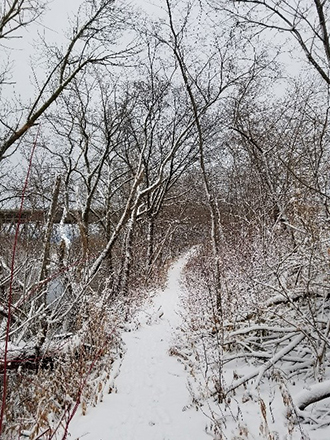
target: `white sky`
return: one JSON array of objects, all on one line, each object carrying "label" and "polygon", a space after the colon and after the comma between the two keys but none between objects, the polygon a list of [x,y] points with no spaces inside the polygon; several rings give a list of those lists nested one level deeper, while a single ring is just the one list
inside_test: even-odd
[{"label": "white sky", "polygon": [[[11,49],[2,51],[2,55],[10,54],[10,58],[13,66],[13,85],[7,88],[6,92],[6,96],[15,94],[22,97],[23,101],[31,96],[32,86],[35,82],[32,76],[31,63],[31,57],[36,54],[38,47],[38,41],[40,41],[40,34],[45,36],[46,40],[49,42],[53,41],[57,43],[64,42],[63,34],[69,27],[68,16],[73,16],[83,2],[83,0],[49,0],[46,13],[34,24],[20,31],[21,38],[8,41],[5,45],[10,45]],[[154,19],[164,14],[164,0],[133,0],[129,1],[121,0],[124,4],[133,5],[142,9]],[[292,64],[291,70],[297,70],[297,65]],[[290,58],[286,61],[290,64]]]},{"label": "white sky", "polygon": [[[31,67],[31,58],[37,54],[41,34],[49,42],[55,41],[58,45],[61,41],[65,42],[63,35],[69,28],[69,16],[74,16],[79,7],[83,2],[83,0],[49,0],[46,13],[35,23],[20,31],[21,38],[11,40],[5,45],[10,45],[10,49],[2,51],[0,58],[9,54],[13,68],[12,85],[5,87],[4,96],[11,98],[14,96],[20,97],[23,102],[34,98],[35,93],[34,89],[35,81]],[[117,0],[116,2],[122,1],[123,4],[133,5],[144,10],[149,15],[154,19],[164,14],[164,0],[132,0],[128,2],[124,0]],[[286,56],[282,59],[290,66],[290,70],[296,72],[301,69],[301,65],[291,61],[290,57]],[[41,82],[42,84],[42,67],[39,71]],[[38,67],[35,66],[38,73]]]},{"label": "white sky", "polygon": [[[63,36],[65,31],[69,29],[69,17],[74,15],[83,1],[81,0],[52,0],[48,2],[47,10],[41,18],[36,22],[24,29],[20,30],[19,37],[5,42],[5,47],[0,58],[9,56],[12,64],[12,80],[13,84],[7,88],[7,94],[15,94],[22,97],[23,100],[31,96],[31,91],[34,80],[32,77],[31,64],[31,59],[36,53],[38,49],[38,41],[40,41],[40,35],[44,36],[48,42],[54,42],[58,43],[65,40]],[[151,17],[156,18],[161,13],[160,0],[132,0],[128,2],[123,1],[124,4],[131,4],[146,11]]]}]

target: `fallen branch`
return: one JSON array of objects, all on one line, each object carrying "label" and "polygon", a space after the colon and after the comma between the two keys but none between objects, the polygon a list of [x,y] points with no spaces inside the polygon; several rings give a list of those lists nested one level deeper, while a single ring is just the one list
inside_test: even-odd
[{"label": "fallen branch", "polygon": [[[228,356],[225,356],[222,360],[224,364],[240,358],[251,358],[267,360],[273,357],[272,356],[271,354],[265,352],[261,352],[251,351],[252,352],[244,353],[236,353],[232,355]],[[306,363],[307,361],[308,365],[313,365],[315,361],[314,359],[307,360],[304,358],[296,356],[285,356],[281,359],[284,361],[293,363],[297,363],[301,365]]]},{"label": "fallen branch", "polygon": [[260,368],[255,370],[249,374],[235,381],[229,388],[226,392],[227,394],[234,390],[243,384],[247,382],[253,378],[258,376],[256,384],[256,388],[258,386],[262,377],[267,370],[273,366],[281,359],[295,348],[305,337],[305,334],[301,333],[289,344],[281,350],[270,359]]},{"label": "fallen branch", "polygon": [[[243,328],[230,332],[229,338],[231,338],[234,336],[246,334],[253,332],[263,331],[285,333],[298,331],[296,327],[290,327],[284,328],[286,327],[275,326],[273,327],[269,325],[254,325],[252,326]],[[231,342],[233,341],[228,341]]]},{"label": "fallen branch", "polygon": [[314,385],[309,386],[309,388],[302,391],[295,396],[294,401],[295,405],[298,409],[302,411],[311,404],[322,400],[330,397],[330,380],[327,381],[314,384]]}]

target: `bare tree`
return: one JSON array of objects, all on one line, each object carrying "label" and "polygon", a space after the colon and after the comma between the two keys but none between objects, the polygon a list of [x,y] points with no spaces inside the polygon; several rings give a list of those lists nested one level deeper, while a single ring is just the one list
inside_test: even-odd
[{"label": "bare tree", "polygon": [[[193,64],[186,54],[191,52],[187,49],[187,44],[184,37],[189,25],[189,20],[192,13],[192,6],[189,4],[183,14],[182,23],[175,24],[173,4],[168,0],[166,4],[169,24],[169,36],[167,37],[157,34],[157,38],[171,50],[178,67],[190,104],[197,136],[198,154],[201,174],[210,211],[211,225],[211,240],[213,249],[215,284],[215,288],[219,312],[221,316],[221,289],[219,257],[221,229],[221,216],[214,190],[207,167],[207,150],[214,137],[215,132],[211,130],[216,119],[220,119],[227,99],[229,90],[233,91],[246,80],[248,84],[265,66],[262,62],[258,67],[257,60],[253,59],[250,66],[239,69],[239,57],[236,52],[234,59],[231,45],[235,45],[234,39],[228,40],[224,35],[218,36],[211,35],[214,39],[215,50],[204,59],[199,60]],[[227,131],[227,124],[223,123],[223,131]],[[220,135],[218,130],[217,135],[219,140]]]},{"label": "bare tree", "polygon": [[40,17],[43,12],[45,5],[45,1],[35,0],[5,0],[2,5],[0,11],[0,41],[2,39],[19,38],[20,36],[18,32],[20,29],[26,27]]},{"label": "bare tree", "polygon": [[10,149],[39,119],[58,98],[74,79],[84,72],[88,66],[107,66],[118,63],[131,52],[129,48],[117,49],[108,42],[115,42],[124,25],[124,16],[122,11],[114,6],[114,0],[102,0],[97,2],[84,2],[77,14],[73,29],[69,34],[68,41],[65,48],[53,47],[44,42],[48,64],[48,68],[42,81],[38,86],[38,93],[24,113],[19,111],[17,116],[13,118],[9,112],[3,116],[0,122],[2,127],[1,132],[0,161],[10,153]]},{"label": "bare tree", "polygon": [[308,61],[325,82],[329,85],[330,83],[329,69],[330,65],[330,48],[328,22],[329,22],[329,5],[327,1],[313,0],[312,2],[306,1],[293,2],[286,0],[274,1],[276,0],[231,0],[227,1],[217,0],[211,0],[211,4],[217,8],[227,8],[236,18],[238,26],[243,23],[248,23],[255,29],[256,34],[261,30],[272,30],[290,35],[298,44]]}]

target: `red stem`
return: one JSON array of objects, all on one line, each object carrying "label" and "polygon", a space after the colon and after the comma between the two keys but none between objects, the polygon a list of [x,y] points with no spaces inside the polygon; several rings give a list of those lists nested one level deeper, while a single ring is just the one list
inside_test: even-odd
[{"label": "red stem", "polygon": [[7,357],[8,349],[11,318],[12,297],[14,274],[15,257],[16,253],[17,246],[22,213],[24,201],[29,179],[30,174],[32,166],[32,161],[35,150],[40,129],[40,126],[39,126],[30,156],[28,168],[22,193],[19,214],[17,222],[14,241],[12,254],[10,279],[8,301],[8,311],[5,344],[4,363],[3,384],[2,403],[0,415],[0,437],[2,432],[4,415],[6,403],[7,391]]}]

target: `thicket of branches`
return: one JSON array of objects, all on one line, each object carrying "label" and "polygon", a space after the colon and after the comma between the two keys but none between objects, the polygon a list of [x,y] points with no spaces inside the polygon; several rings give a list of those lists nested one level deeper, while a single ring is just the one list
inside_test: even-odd
[{"label": "thicket of branches", "polygon": [[[0,283],[1,431],[9,438],[19,435],[54,438],[66,429],[79,401],[98,401],[111,370],[111,363],[120,350],[119,331],[142,302],[146,290],[162,283],[169,263],[180,253],[196,245],[202,245],[187,269],[186,282],[190,294],[188,328],[196,337],[195,349],[213,383],[209,388],[221,404],[237,389],[256,377],[257,386],[279,363],[287,378],[305,374],[312,384],[327,379],[330,323],[329,318],[329,77],[328,1],[294,6],[289,2],[256,1],[162,2],[162,20],[149,21],[109,0],[85,1],[77,14],[65,44],[57,47],[45,40],[42,58],[45,67],[28,104],[14,101],[10,94],[10,60],[2,59],[0,78],[0,202],[1,226]],[[44,2],[22,0],[5,2],[0,17],[0,45],[43,17]],[[229,382],[223,375],[225,365],[238,357],[256,365],[252,373]],[[301,74],[290,77],[280,60],[284,47],[297,58],[301,55]],[[292,405],[298,419],[309,420],[308,408],[313,392]],[[278,31],[281,48],[275,45]],[[320,401],[328,395],[319,393]]]}]

